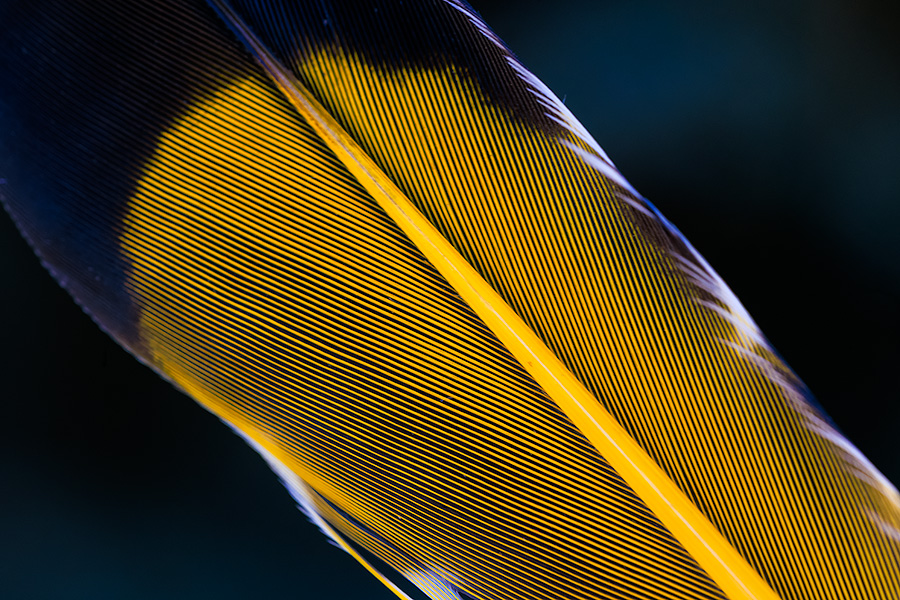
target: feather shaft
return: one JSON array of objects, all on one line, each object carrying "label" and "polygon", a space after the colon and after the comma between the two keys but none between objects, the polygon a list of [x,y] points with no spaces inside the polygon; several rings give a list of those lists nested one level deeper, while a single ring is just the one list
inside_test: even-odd
[{"label": "feather shaft", "polygon": [[298,112],[321,137],[346,167],[535,379],[596,448],[648,505],[732,600],[777,600],[778,596],[758,574],[684,494],[490,285],[483,279],[299,81],[292,77],[224,0],[210,0],[246,44]]}]

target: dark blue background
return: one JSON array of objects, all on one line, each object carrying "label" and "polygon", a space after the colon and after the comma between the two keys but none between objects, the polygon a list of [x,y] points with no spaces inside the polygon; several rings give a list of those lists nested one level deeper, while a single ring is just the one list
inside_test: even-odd
[{"label": "dark blue background", "polygon": [[[895,482],[900,481],[898,362],[900,355],[900,136],[900,16],[896,2],[866,0],[700,2],[558,0],[554,3],[482,1],[475,6],[527,65],[568,103],[629,179],[685,233],[732,287],[762,328],[850,438]],[[0,592],[4,598],[184,598],[255,598],[277,594],[292,598],[392,598],[307,523],[260,459],[224,426],[110,342],[45,274],[5,217],[0,218],[0,265],[6,283],[2,297],[4,337],[0,357],[5,413],[0,452]]]}]

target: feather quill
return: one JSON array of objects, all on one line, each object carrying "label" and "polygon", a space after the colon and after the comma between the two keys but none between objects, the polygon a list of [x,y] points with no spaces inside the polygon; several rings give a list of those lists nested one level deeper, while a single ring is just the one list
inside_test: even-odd
[{"label": "feather quill", "polygon": [[3,7],[1,153],[5,205],[50,270],[94,318],[123,345],[237,430],[266,458],[312,521],[402,597],[406,594],[377,563],[402,575],[432,598],[893,598],[900,595],[898,540],[900,509],[896,490],[828,421],[719,276],[669,222],[633,188],[564,105],[522,65],[467,4],[453,0],[403,2],[169,1],[154,3],[36,3]]}]

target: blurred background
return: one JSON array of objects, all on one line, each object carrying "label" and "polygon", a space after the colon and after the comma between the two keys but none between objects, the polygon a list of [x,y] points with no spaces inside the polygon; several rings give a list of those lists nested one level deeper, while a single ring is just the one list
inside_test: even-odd
[{"label": "blurred background", "polygon": [[[527,65],[556,92],[591,131],[630,181],[681,229],[733,289],[764,331],[851,440],[894,482],[900,482],[900,381],[900,36],[900,4],[893,0],[663,1],[635,0],[475,1],[475,7]],[[0,216],[0,266],[7,282],[2,298],[5,339],[0,355],[6,416],[0,447],[0,594],[5,598],[55,599],[258,598],[276,594],[292,598],[388,598],[392,596],[308,524],[263,462],[236,435],[109,341],[40,267],[5,215]]]}]

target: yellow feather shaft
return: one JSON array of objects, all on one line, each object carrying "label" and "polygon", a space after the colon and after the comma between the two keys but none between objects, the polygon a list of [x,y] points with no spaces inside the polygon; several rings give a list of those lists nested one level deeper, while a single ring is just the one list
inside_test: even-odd
[{"label": "yellow feather shaft", "polygon": [[219,7],[245,37],[263,65],[295,108],[371,195],[543,388],[548,394],[685,547],[732,600],[777,600],[778,596],[758,574],[684,494],[513,310],[433,226],[309,92],[284,69],[226,7]]}]

